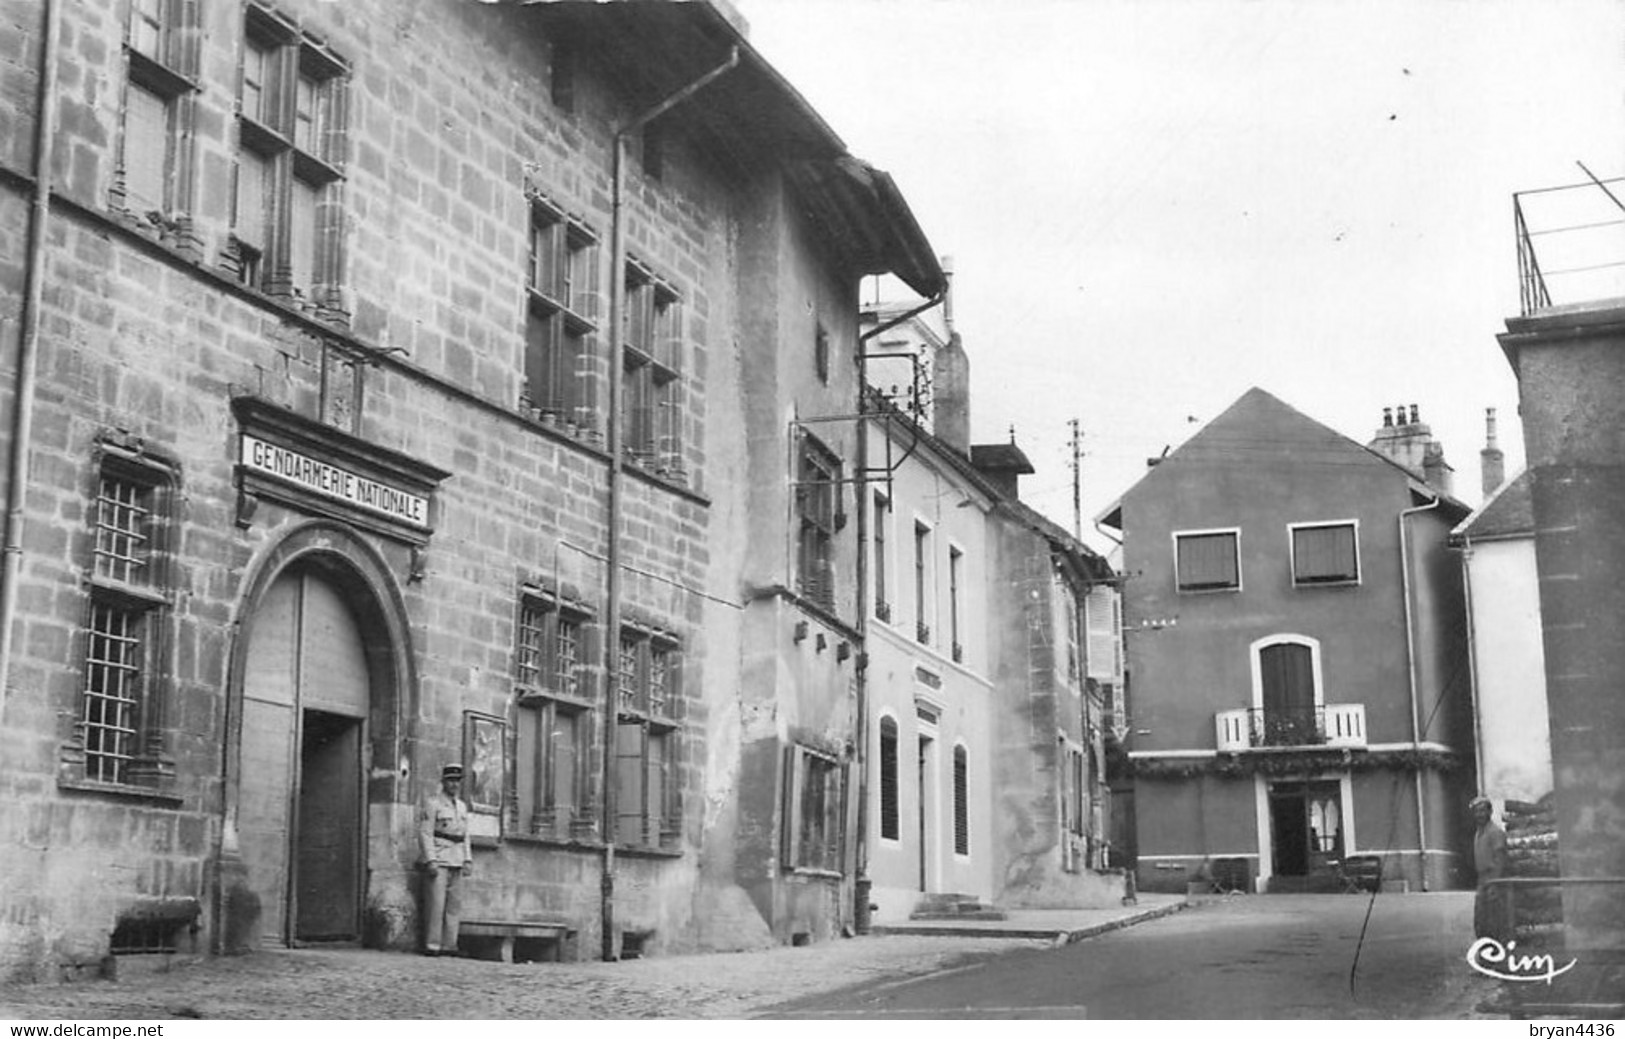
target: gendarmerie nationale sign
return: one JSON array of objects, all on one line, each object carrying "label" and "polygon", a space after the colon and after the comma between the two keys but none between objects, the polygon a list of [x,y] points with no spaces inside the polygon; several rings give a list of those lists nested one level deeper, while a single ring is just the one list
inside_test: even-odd
[{"label": "gendarmerie nationale sign", "polygon": [[429,526],[429,499],[363,476],[321,460],[244,433],[241,437],[241,463],[246,468],[307,489],[313,492],[389,518],[396,521],[425,529]]}]

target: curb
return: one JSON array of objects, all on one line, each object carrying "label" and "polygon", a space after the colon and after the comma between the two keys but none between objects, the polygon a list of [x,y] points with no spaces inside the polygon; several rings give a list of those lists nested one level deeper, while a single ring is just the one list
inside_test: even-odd
[{"label": "curb", "polygon": [[1095,936],[1173,914],[1188,907],[1191,903],[1187,900],[1144,910],[1130,915],[1075,929],[1060,927],[1023,927],[955,926],[951,924],[902,924],[873,926],[869,933],[876,936],[931,936],[1047,940],[1059,945],[1071,944]]},{"label": "curb", "polygon": [[1173,914],[1189,907],[1191,903],[1187,900],[1146,910],[1130,916],[1079,929],[1061,932],[1057,937],[1056,945],[1071,944],[1095,936]]}]

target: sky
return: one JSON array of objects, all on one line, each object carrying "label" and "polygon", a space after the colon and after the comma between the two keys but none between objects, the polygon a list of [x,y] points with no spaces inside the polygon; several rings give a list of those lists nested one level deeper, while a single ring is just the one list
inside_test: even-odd
[{"label": "sky", "polygon": [[[1478,503],[1486,408],[1495,408],[1509,475],[1523,464],[1516,381],[1494,337],[1520,309],[1513,192],[1586,182],[1625,175],[1625,3],[1590,0],[1349,0],[733,0],[750,25],[750,40],[860,158],[892,174],[936,252],[953,258],[953,320],[971,361],[973,441],[1017,440],[1039,471],[1023,479],[1022,498],[1070,529],[1074,519],[1069,420],[1082,429],[1081,501],[1085,541],[1106,548],[1092,521],[1144,474],[1147,459],[1179,445],[1254,385],[1362,443],[1380,427],[1383,407],[1416,404],[1456,470],[1455,496]],[[1598,187],[1530,198],[1536,229],[1606,222],[1625,216]],[[1589,257],[1625,261],[1625,226],[1602,227],[1538,238],[1555,272],[1557,247],[1576,243]],[[1624,267],[1548,279],[1554,300],[1625,294]]]}]

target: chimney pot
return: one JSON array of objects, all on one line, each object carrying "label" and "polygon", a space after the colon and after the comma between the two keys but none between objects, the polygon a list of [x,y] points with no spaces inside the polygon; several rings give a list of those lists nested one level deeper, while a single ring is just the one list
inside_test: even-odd
[{"label": "chimney pot", "polygon": [[1410,404],[1410,422],[1413,424],[1417,424],[1420,422],[1418,405],[1414,404]]},{"label": "chimney pot", "polygon": [[1382,424],[1384,428],[1391,428],[1393,424],[1392,408],[1387,407],[1383,407],[1383,420]]}]

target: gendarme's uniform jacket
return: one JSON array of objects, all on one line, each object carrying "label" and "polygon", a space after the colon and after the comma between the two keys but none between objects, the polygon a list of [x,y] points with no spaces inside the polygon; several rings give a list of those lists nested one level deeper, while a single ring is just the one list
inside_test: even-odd
[{"label": "gendarme's uniform jacket", "polygon": [[422,859],[427,864],[459,870],[472,860],[468,832],[468,814],[466,806],[459,798],[449,797],[440,789],[425,798],[420,814],[419,836]]}]

